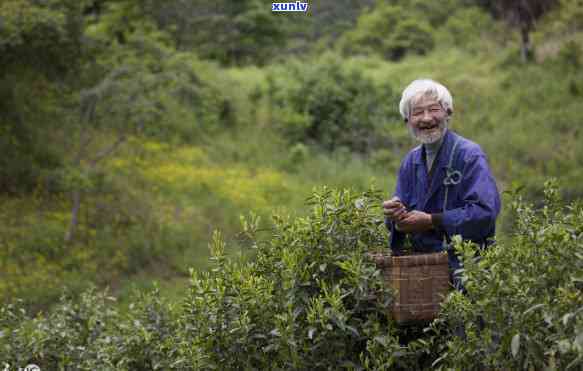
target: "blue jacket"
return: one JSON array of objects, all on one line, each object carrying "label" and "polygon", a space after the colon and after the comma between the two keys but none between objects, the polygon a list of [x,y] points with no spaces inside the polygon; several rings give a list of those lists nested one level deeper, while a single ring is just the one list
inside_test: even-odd
[{"label": "blue jacket", "polygon": [[[415,251],[443,251],[444,232],[449,237],[459,234],[465,240],[470,240],[484,246],[495,233],[495,221],[500,211],[501,203],[497,187],[488,165],[486,155],[478,145],[448,130],[433,165],[433,171],[430,178],[426,166],[424,146],[419,146],[410,151],[401,163],[394,195],[400,199],[409,210],[417,210],[432,214],[442,213],[442,228],[412,235],[411,240]],[[443,184],[453,146],[458,141],[453,159],[452,168],[461,172],[461,180],[458,184],[449,186],[446,209],[443,211],[446,188]],[[387,219],[386,224],[391,232],[390,247],[397,254],[403,245],[405,235],[395,230],[394,223]],[[459,265],[455,256],[450,256],[450,264],[454,269]]]}]

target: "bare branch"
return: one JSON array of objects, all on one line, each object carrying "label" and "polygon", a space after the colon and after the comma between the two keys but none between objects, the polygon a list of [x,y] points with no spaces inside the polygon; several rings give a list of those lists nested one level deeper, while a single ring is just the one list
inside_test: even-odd
[{"label": "bare branch", "polygon": [[127,140],[127,136],[125,134],[121,134],[116,141],[110,146],[104,149],[98,153],[97,154],[90,162],[90,166],[93,168],[100,161],[108,156],[112,153],[117,150],[117,148]]},{"label": "bare branch", "polygon": [[65,235],[64,239],[65,243],[70,243],[73,239],[77,228],[78,222],[78,218],[80,207],[81,197],[79,188],[73,191],[72,195],[73,207],[71,213],[71,221]]}]

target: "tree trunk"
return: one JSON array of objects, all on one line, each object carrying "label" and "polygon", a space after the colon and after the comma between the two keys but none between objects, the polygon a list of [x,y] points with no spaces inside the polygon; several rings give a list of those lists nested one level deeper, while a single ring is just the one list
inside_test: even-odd
[{"label": "tree trunk", "polygon": [[72,198],[73,206],[71,212],[71,221],[70,223],[64,239],[65,243],[69,243],[72,242],[75,234],[78,223],[79,211],[80,210],[81,192],[78,188],[72,191]]},{"label": "tree trunk", "polygon": [[532,60],[533,55],[532,50],[532,46],[530,40],[529,27],[525,25],[521,25],[521,59],[523,63],[526,63]]},{"label": "tree trunk", "polygon": [[[79,147],[76,155],[73,161],[73,167],[86,174],[94,170],[97,164],[102,160],[116,151],[118,147],[126,141],[127,137],[124,133],[120,133],[116,141],[110,146],[100,151],[91,159],[87,153],[89,145],[93,140],[93,136],[89,133],[88,126],[93,120],[95,113],[97,102],[104,90],[109,88],[110,82],[127,72],[127,67],[120,67],[111,72],[106,78],[93,88],[81,93],[82,100],[80,124],[81,122],[81,131],[79,137]],[[64,237],[65,243],[71,243],[75,237],[77,228],[79,223],[79,212],[81,204],[81,197],[83,190],[80,186],[72,190],[71,197],[73,206],[71,212],[71,221]],[[145,122],[140,122],[137,127],[138,131],[142,130]],[[84,168],[82,164],[82,160],[86,160],[89,164]],[[135,95],[130,101],[134,101]],[[130,117],[126,117],[127,122]]]}]

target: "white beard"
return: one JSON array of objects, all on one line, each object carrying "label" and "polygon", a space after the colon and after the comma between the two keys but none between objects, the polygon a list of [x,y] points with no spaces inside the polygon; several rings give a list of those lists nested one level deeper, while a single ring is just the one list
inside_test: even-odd
[{"label": "white beard", "polygon": [[441,123],[439,123],[437,128],[429,132],[413,128],[411,125],[407,125],[409,130],[410,135],[419,142],[423,144],[429,144],[438,142],[444,135],[448,127],[449,119],[445,118]]}]

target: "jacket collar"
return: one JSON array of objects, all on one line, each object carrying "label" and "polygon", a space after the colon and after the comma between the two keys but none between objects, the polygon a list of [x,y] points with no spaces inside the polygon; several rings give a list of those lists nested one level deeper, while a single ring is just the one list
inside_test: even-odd
[{"label": "jacket collar", "polygon": [[[456,134],[449,129],[447,129],[441,146],[437,156],[435,160],[435,165],[439,167],[447,167],[449,159],[449,155],[451,151],[453,144],[455,140]],[[420,165],[424,164],[424,156],[425,150],[421,144],[415,148],[414,152],[413,163],[416,165]]]}]

